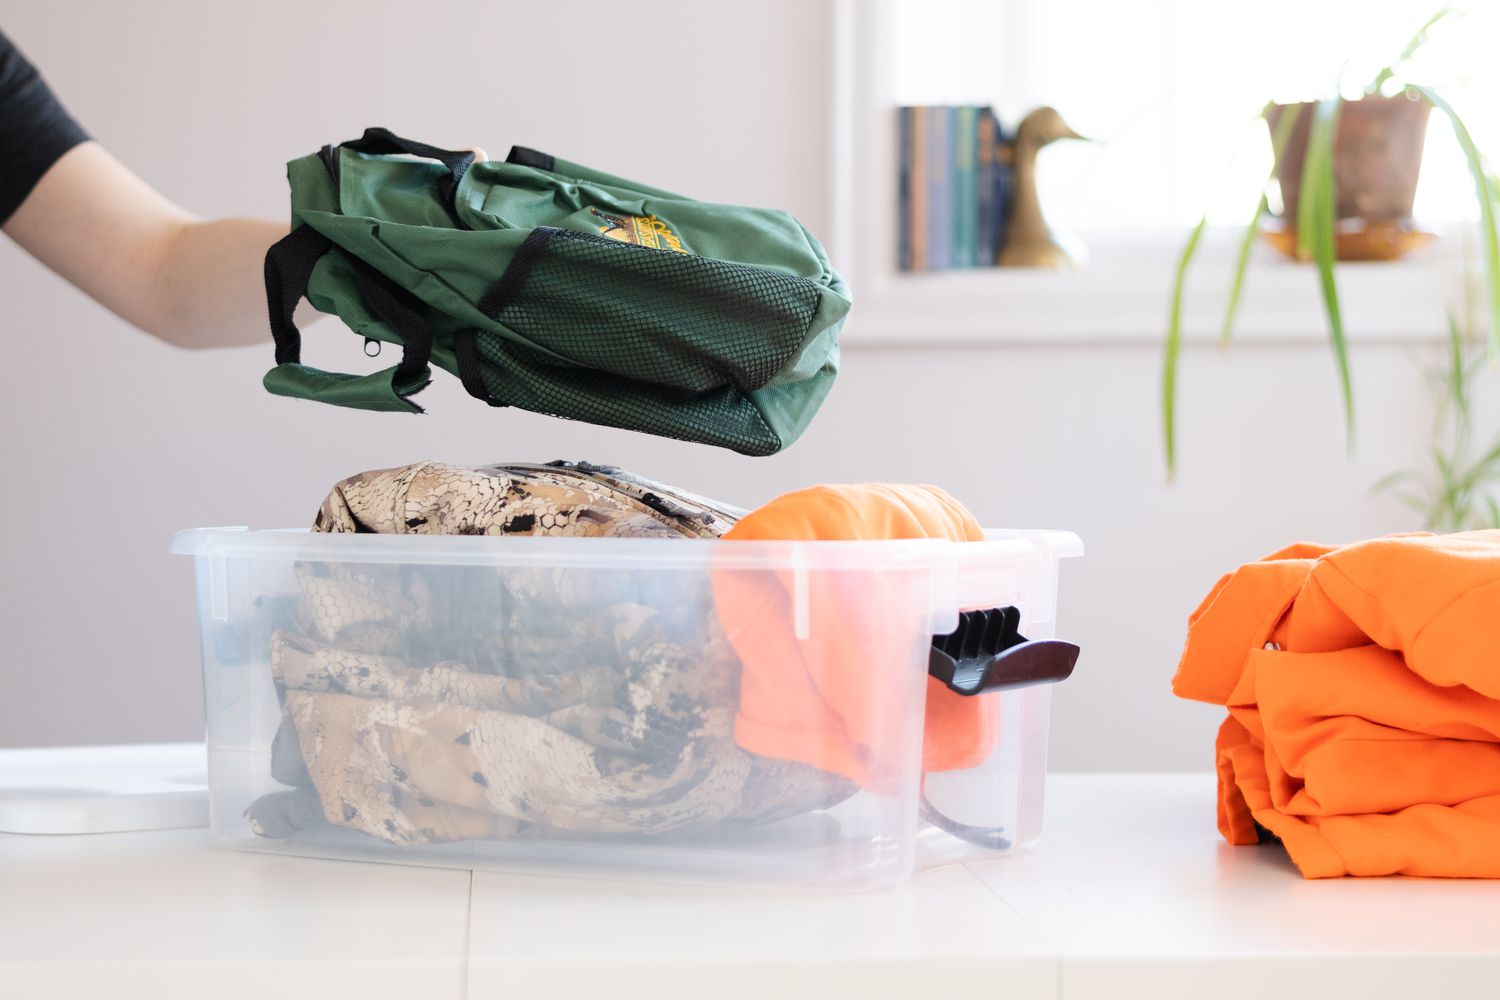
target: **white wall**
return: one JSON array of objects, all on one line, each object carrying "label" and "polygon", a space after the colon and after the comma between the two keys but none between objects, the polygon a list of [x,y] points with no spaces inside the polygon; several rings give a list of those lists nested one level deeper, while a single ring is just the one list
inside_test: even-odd
[{"label": "white wall", "polygon": [[[1056,698],[1054,762],[1060,769],[1208,768],[1218,710],[1174,701],[1167,690],[1187,613],[1222,570],[1296,538],[1345,540],[1410,525],[1410,517],[1365,492],[1379,473],[1417,459],[1426,431],[1426,397],[1410,357],[1394,347],[1363,350],[1355,357],[1361,408],[1359,458],[1346,459],[1326,351],[1293,347],[1190,352],[1186,360],[1181,485],[1164,488],[1157,436],[1157,354],[1150,349],[942,350],[847,349],[845,375],[806,438],[784,455],[762,460],[476,405],[449,379],[426,391],[427,417],[357,413],[272,398],[259,387],[270,347],[205,354],[178,353],[128,329],[6,243],[0,246],[0,332],[14,361],[1,398],[0,462],[12,507],[1,523],[5,655],[0,667],[0,745],[195,738],[202,718],[189,563],[164,551],[174,529],[208,524],[305,524],[329,485],[349,472],[430,458],[466,463],[575,457],[613,463],[747,505],[816,480],[924,480],[946,485],[992,526],[1062,526],[1082,533],[1090,555],[1065,569],[1061,629],[1085,644],[1085,659]],[[439,144],[483,144],[496,156],[517,141],[710,199],[786,207],[819,232],[830,223],[824,180],[827,26],[820,4],[791,0],[732,6],[691,2],[530,4],[354,2],[223,4],[151,0],[129,5],[7,0],[2,27],[35,59],[88,129],[153,183],[201,214],[284,214],[283,161],[377,123]],[[309,362],[347,368],[361,345],[334,323],[310,332]]]}]

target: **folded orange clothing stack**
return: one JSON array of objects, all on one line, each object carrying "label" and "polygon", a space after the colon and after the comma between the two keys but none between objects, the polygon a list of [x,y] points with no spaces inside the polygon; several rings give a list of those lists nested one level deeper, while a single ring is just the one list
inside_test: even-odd
[{"label": "folded orange clothing stack", "polygon": [[1176,695],[1229,708],[1218,735],[1219,829],[1232,844],[1257,843],[1262,828],[1280,839],[1305,878],[1397,874],[1457,877],[1500,877],[1500,530],[1438,536],[1395,536],[1338,548],[1297,544],[1223,577],[1190,619],[1188,641],[1173,685]]}]

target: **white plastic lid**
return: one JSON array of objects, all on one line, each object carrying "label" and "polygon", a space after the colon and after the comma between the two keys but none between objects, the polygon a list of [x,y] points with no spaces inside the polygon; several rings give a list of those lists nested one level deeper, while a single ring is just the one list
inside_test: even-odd
[{"label": "white plastic lid", "polygon": [[179,743],[0,750],[0,834],[80,834],[141,831],[209,826],[206,750],[203,743]]}]

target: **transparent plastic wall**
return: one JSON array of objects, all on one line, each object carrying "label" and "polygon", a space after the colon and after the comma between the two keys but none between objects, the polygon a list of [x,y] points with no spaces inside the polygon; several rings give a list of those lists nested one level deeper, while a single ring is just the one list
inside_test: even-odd
[{"label": "transparent plastic wall", "polygon": [[1058,558],[1073,553],[1077,540],[1063,533],[995,534],[989,542],[761,543],[335,535],[205,528],[179,535],[173,548],[197,557],[214,832],[231,848],[405,863],[843,889],[887,886],[921,867],[1002,852],[1034,839],[1039,828],[1049,705],[1045,684],[977,695],[978,741],[958,769],[930,770],[928,657],[934,634],[952,631],[961,609],[1014,605],[1029,639],[1052,635]]}]

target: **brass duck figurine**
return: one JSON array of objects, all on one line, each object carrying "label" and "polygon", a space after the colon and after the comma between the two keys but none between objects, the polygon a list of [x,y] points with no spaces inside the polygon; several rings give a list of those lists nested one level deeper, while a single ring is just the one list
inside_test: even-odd
[{"label": "brass duck figurine", "polygon": [[1061,139],[1086,139],[1068,126],[1055,108],[1044,106],[1029,112],[1018,125],[1013,143],[1012,160],[1015,187],[1013,204],[997,263],[1002,266],[1043,267],[1070,267],[1078,264],[1075,256],[1067,250],[1047,225],[1041,210],[1036,178],[1036,156],[1044,146]]}]

